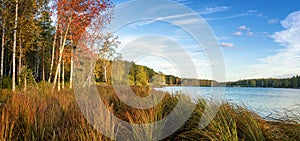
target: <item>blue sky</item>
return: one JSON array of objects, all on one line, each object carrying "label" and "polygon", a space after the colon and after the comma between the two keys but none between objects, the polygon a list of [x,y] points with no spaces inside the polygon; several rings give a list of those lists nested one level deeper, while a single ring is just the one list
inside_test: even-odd
[{"label": "blue sky", "polygon": [[[177,2],[193,10],[206,21],[214,34],[222,51],[226,70],[226,81],[232,81],[242,79],[276,77],[274,78],[289,77],[300,73],[300,2],[295,0],[278,0],[274,1],[264,0],[214,0],[173,0],[173,2]],[[211,64],[206,55],[205,51],[201,50],[202,46],[197,44],[190,35],[178,27],[162,21],[142,20],[128,24],[115,32],[121,42],[121,51],[124,46],[130,46],[129,49],[134,49],[143,46],[143,50],[147,49],[154,50],[154,48],[165,49],[169,52],[178,57],[186,52],[190,58],[179,61],[172,59],[172,55],[161,55],[157,54],[143,55],[139,57],[131,59],[125,58],[143,65],[146,65],[164,73],[177,75],[183,77],[195,77],[205,79],[213,79],[210,64]],[[194,63],[194,67],[197,75],[193,75],[191,66],[186,65],[191,59]],[[146,2],[135,9],[136,11],[140,11],[147,7]],[[112,0],[116,5],[129,1],[123,0]],[[186,72],[180,72],[179,65],[185,66],[184,70],[190,70]],[[185,21],[194,22],[193,19],[185,19]],[[142,50],[136,50],[136,54],[142,53]],[[159,4],[161,0],[151,0]],[[162,12],[161,19],[164,19]],[[165,46],[173,46],[169,48]]]}]

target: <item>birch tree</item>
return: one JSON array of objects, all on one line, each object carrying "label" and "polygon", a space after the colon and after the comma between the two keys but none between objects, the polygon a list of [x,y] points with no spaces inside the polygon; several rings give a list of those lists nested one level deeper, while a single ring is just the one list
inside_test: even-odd
[{"label": "birch tree", "polygon": [[[55,74],[53,83],[52,92],[53,92],[56,86],[59,69],[61,67],[62,59],[67,40],[72,40],[72,44],[76,46],[77,43],[86,29],[92,21],[94,19],[101,15],[103,17],[101,23],[98,24],[105,23],[107,23],[108,19],[110,19],[110,17],[106,17],[104,12],[108,12],[109,14],[109,11],[112,7],[110,0],[91,0],[87,1],[83,0],[60,0],[55,2],[56,6],[55,6],[57,13],[59,27],[58,32],[64,33],[63,34],[63,42],[61,46],[60,47],[59,57],[57,67]],[[73,67],[71,67],[70,76],[70,77],[74,76],[73,75]],[[72,86],[72,78],[71,78],[70,79],[70,86]],[[75,55],[69,55],[72,57]],[[71,66],[73,63],[75,62],[71,62]]]},{"label": "birch tree", "polygon": [[14,33],[13,48],[13,55],[12,62],[13,60],[12,73],[12,88],[13,92],[15,91],[16,87],[16,71],[15,73],[16,69],[16,53],[17,39],[17,35],[18,19],[18,0],[16,0],[15,13]]},{"label": "birch tree", "polygon": [[121,55],[117,53],[116,50],[118,47],[120,43],[118,40],[118,37],[113,37],[115,36],[111,33],[107,33],[102,37],[101,41],[101,45],[102,45],[100,49],[99,50],[99,56],[100,62],[99,62],[103,69],[104,76],[104,80],[107,84],[108,80],[108,69],[109,61],[113,61],[115,57],[116,58],[119,58],[120,56]]},{"label": "birch tree", "polygon": [[57,32],[56,32],[58,29],[58,23],[57,23],[55,28],[55,32],[52,48],[51,63],[50,68],[50,72],[48,80],[48,83],[52,82],[51,81],[53,69],[54,63],[55,53],[55,49],[57,37]]},{"label": "birch tree", "polygon": [[0,71],[0,76],[3,77],[4,75],[4,59],[5,43],[5,39],[6,29],[5,31],[6,27],[6,15],[7,17],[6,8],[6,1],[4,0],[0,1],[2,2],[1,9],[1,13],[2,17],[1,15],[2,25],[2,35],[1,50],[1,61],[0,68],[1,66]]}]

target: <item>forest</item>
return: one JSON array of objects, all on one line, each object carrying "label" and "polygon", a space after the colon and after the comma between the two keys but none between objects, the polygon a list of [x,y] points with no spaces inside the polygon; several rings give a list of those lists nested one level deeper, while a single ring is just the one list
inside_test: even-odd
[{"label": "forest", "polygon": [[262,79],[255,79],[245,80],[241,80],[234,82],[229,82],[225,84],[228,86],[232,86],[232,87],[236,86],[245,87],[264,87],[281,88],[300,88],[300,78],[298,75],[290,78],[284,78],[280,79],[276,78]]},{"label": "forest", "polygon": [[[102,49],[103,54],[107,54],[109,50],[114,48],[117,42],[115,37],[110,33],[103,31],[104,27],[111,21],[114,4],[109,0],[94,0],[90,1],[74,0],[55,0],[51,1],[47,0],[1,0],[0,15],[1,36],[0,63],[1,88],[8,88],[14,91],[17,89],[26,90],[27,85],[36,85],[41,82],[44,83],[48,82],[53,84],[53,89],[62,89],[66,87],[72,88],[73,84],[74,66],[78,61],[75,54],[80,50],[86,50],[87,48],[79,44],[81,38],[86,37],[85,32],[89,26],[93,27],[97,33],[93,33],[101,43],[99,50]],[[94,20],[97,20],[97,25],[91,25]],[[102,61],[101,65],[106,64]],[[105,70],[106,65],[104,65]]]},{"label": "forest", "polygon": [[[216,85],[217,83],[216,81],[210,80],[197,79],[185,78],[180,78],[180,77],[168,74],[165,74],[159,71],[158,72],[149,67],[137,64],[133,62],[124,61],[124,60],[105,61],[107,65],[106,69],[103,69],[102,64],[104,60],[98,60],[96,64],[95,72],[95,76],[96,82],[103,82],[109,84],[109,85],[114,84],[125,84],[145,86],[151,85],[152,86],[167,86],[167,85],[171,86],[176,85],[181,86],[179,85],[188,86],[207,86]],[[115,67],[117,72],[113,72],[112,68]]]},{"label": "forest", "polygon": [[300,88],[300,78],[298,75],[288,78],[272,78],[256,79],[242,80],[223,83],[224,82],[219,82],[212,80],[197,79],[187,78],[181,78],[177,76],[161,73],[163,72],[157,72],[149,67],[136,64],[133,62],[124,61],[120,60],[113,61],[109,61],[108,66],[108,72],[109,72],[107,76],[104,75],[105,70],[101,66],[101,61],[98,61],[97,66],[95,70],[96,80],[98,82],[106,82],[109,84],[114,84],[111,82],[117,80],[111,76],[111,67],[114,62],[118,61],[124,65],[124,69],[118,69],[121,70],[125,70],[125,72],[121,73],[118,70],[118,74],[124,74],[129,76],[127,77],[123,77],[123,83],[126,83],[126,79],[128,80],[130,85],[144,85],[167,86],[205,86],[203,87],[212,86],[223,86],[225,85],[229,87],[260,87],[283,88]]}]

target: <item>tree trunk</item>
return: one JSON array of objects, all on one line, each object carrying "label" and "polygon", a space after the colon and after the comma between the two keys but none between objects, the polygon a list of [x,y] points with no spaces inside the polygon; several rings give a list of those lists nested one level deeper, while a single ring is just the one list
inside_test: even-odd
[{"label": "tree trunk", "polygon": [[69,88],[72,89],[73,87],[73,80],[74,66],[74,49],[71,45],[71,60],[70,64],[71,62],[70,67],[71,70],[70,71],[70,83]]},{"label": "tree trunk", "polygon": [[20,54],[19,55],[19,66],[18,75],[18,79],[19,85],[21,83],[21,79],[22,65],[22,45],[21,32],[20,35],[19,39],[20,43],[18,44],[20,44],[19,49]]},{"label": "tree trunk", "polygon": [[26,92],[27,88],[27,70],[24,74],[24,92]]},{"label": "tree trunk", "polygon": [[65,75],[64,76],[65,73],[64,72],[65,68],[64,70],[65,65],[64,58],[62,61],[62,89],[64,89],[65,81],[64,79]]},{"label": "tree trunk", "polygon": [[1,72],[0,76],[3,77],[4,75],[4,70],[3,72],[4,68],[4,58],[5,44],[5,21],[6,23],[5,18],[1,19],[3,20],[2,23],[3,23],[2,26],[2,40],[1,55],[1,65],[0,63],[1,67]]},{"label": "tree trunk", "polygon": [[57,34],[58,25],[57,23],[56,27],[54,39],[52,49],[52,56],[51,60],[50,73],[48,80],[48,81],[50,84],[51,80],[53,68],[55,55],[55,49]]},{"label": "tree trunk", "polygon": [[[58,71],[58,77],[57,84],[58,82],[57,86],[58,84],[57,88],[58,92],[60,91],[61,82],[60,84],[61,80],[61,64],[58,63],[59,65],[58,69],[57,67]],[[61,32],[60,37],[60,45],[59,43],[60,47],[59,49],[61,50],[62,46],[63,42],[62,44],[63,40],[63,36]]]},{"label": "tree trunk", "polygon": [[[35,73],[34,77],[35,79],[39,79],[40,73],[40,67],[39,69],[40,65],[40,59],[38,53],[36,53],[35,56],[35,71],[34,75]],[[37,52],[41,51],[40,50],[38,46]]]},{"label": "tree trunk", "polygon": [[42,48],[42,81],[45,82],[45,62],[44,53],[44,49],[45,43],[43,43]]},{"label": "tree trunk", "polygon": [[[42,79],[43,83],[44,83],[46,79],[45,78],[45,56],[44,58],[45,54],[44,51],[45,53],[45,39],[43,38],[42,53]],[[41,32],[45,32],[45,27],[43,23],[42,26],[43,24],[42,28],[43,26],[43,31]],[[45,22],[44,16],[43,18],[43,22]]]},{"label": "tree trunk", "polygon": [[13,60],[12,77],[12,88],[13,92],[15,91],[16,87],[15,80],[16,82],[15,78],[16,80],[16,72],[15,74],[16,68],[16,50],[17,38],[16,33],[17,35],[18,18],[18,0],[16,0],[15,16],[15,21],[14,34],[13,49],[13,55],[12,62]]},{"label": "tree trunk", "polygon": [[58,81],[57,79],[58,83],[58,93],[60,90],[61,82],[60,84],[61,78],[61,64],[58,68]]},{"label": "tree trunk", "polygon": [[[63,53],[66,40],[68,33],[70,27],[71,21],[70,21],[67,26],[66,31],[64,37],[62,46],[60,47],[59,58],[57,68],[59,68],[59,67],[61,64]],[[52,89],[52,93],[53,93],[57,82],[55,81],[57,81],[58,73],[58,69],[56,71],[54,80]]]},{"label": "tree trunk", "polygon": [[105,64],[104,69],[104,77],[106,84],[107,82],[107,68]]}]

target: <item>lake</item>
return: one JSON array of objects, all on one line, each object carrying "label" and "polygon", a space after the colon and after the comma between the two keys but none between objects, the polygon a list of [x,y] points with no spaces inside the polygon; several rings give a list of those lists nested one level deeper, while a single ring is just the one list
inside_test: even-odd
[{"label": "lake", "polygon": [[[223,100],[227,102],[236,104],[244,106],[248,109],[255,112],[261,116],[265,118],[272,117],[279,117],[281,118],[286,117],[286,113],[289,116],[295,115],[299,116],[300,112],[300,89],[294,89],[272,88],[261,88],[239,87],[226,87],[223,96]],[[207,99],[211,97],[211,87],[187,87],[176,86],[172,87],[168,87],[158,88],[155,89],[172,93],[182,92],[191,96],[195,100],[201,97]]]}]

